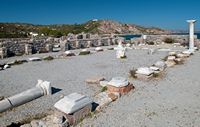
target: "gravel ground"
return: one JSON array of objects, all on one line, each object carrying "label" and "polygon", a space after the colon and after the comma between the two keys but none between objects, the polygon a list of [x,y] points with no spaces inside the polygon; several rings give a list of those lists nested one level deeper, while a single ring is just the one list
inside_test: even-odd
[{"label": "gravel ground", "polygon": [[161,80],[157,81],[144,82],[140,81],[133,81],[136,87],[137,88],[133,91],[114,102],[110,105],[102,112],[98,114],[93,118],[84,120],[81,124],[85,127],[89,126],[100,127],[118,127],[116,126],[125,127],[199,127],[200,123],[200,77],[199,79],[200,71],[199,67],[200,59],[200,53],[196,51],[195,55],[189,58],[184,65],[176,66],[167,70],[165,78]]},{"label": "gravel ground", "polygon": [[[63,95],[67,95],[73,92],[81,93],[92,97],[99,89],[90,85],[87,85],[84,81],[88,78],[94,76],[103,76],[108,80],[115,76],[119,76],[128,77],[128,73],[131,68],[137,68],[143,66],[148,66],[165,57],[167,52],[158,52],[153,55],[148,55],[146,50],[128,50],[127,54],[128,58],[123,60],[116,60],[115,51],[106,51],[84,56],[77,56],[65,59],[58,59],[51,61],[30,62],[22,65],[14,66],[11,68],[0,72],[0,96],[8,97],[33,87],[36,85],[38,79],[46,80],[51,82],[52,86],[61,90],[51,96],[45,96],[23,105],[15,108],[4,113],[0,114],[0,126],[4,126],[14,122],[28,118],[39,113],[47,113],[52,108],[54,103],[58,101]],[[106,113],[99,113],[98,116],[94,121],[89,119],[85,121],[83,125],[87,126],[91,125],[98,126],[155,126],[165,125],[168,126],[185,123],[189,123],[194,121],[197,115],[199,115],[197,106],[200,102],[197,102],[199,89],[198,84],[200,79],[196,76],[199,74],[197,66],[199,61],[198,58],[199,54],[190,58],[192,61],[188,61],[185,66],[180,66],[169,70],[165,79],[156,82],[147,82],[133,81],[137,89],[128,95],[121,98],[112,104],[106,109]],[[26,58],[31,56],[24,56],[22,57],[16,57],[0,61],[3,62],[21,58]],[[36,54],[35,56],[42,56],[48,54]],[[194,77],[188,78],[193,71]],[[59,54],[55,52],[53,55]],[[191,68],[188,67],[192,64]]]}]

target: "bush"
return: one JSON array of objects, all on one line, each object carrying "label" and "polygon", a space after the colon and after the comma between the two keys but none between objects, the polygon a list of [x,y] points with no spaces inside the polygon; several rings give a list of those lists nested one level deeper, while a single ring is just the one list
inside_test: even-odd
[{"label": "bush", "polygon": [[152,41],[146,43],[149,45],[153,45],[156,44]]},{"label": "bush", "polygon": [[174,43],[176,41],[174,39],[170,38],[165,38],[164,41],[165,43],[170,44]]},{"label": "bush", "polygon": [[101,88],[101,92],[105,92],[107,90],[107,86],[105,86]]},{"label": "bush", "polygon": [[133,69],[129,71],[129,73],[130,77],[134,78],[138,78],[136,76],[136,69],[133,68]]},{"label": "bush", "polygon": [[43,60],[48,60],[49,61],[54,59],[54,57],[50,56],[46,56],[48,57],[44,57]]},{"label": "bush", "polygon": [[90,54],[90,51],[82,51],[78,54],[81,55],[86,55]]}]

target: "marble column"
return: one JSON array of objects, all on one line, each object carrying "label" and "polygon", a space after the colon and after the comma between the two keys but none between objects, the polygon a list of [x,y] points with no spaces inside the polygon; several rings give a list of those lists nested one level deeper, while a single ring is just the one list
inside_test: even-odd
[{"label": "marble column", "polygon": [[187,20],[187,21],[189,24],[189,50],[192,50],[193,52],[194,48],[194,22],[195,24],[196,20]]}]

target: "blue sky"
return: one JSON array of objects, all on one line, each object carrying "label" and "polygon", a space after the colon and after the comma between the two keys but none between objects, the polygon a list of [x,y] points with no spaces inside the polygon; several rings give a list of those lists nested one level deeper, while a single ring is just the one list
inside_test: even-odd
[{"label": "blue sky", "polygon": [[[40,24],[66,24],[83,23],[91,19],[109,19],[119,21],[125,23],[131,23],[146,26],[154,26],[163,28],[168,29],[181,29],[188,30],[188,25],[185,20],[190,19],[195,19],[200,20],[200,0],[0,0],[0,22],[18,22]],[[200,31],[200,22],[196,24],[196,29]]]}]

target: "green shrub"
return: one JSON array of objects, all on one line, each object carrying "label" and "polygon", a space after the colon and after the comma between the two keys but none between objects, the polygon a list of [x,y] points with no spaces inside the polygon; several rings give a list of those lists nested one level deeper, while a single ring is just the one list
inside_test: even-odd
[{"label": "green shrub", "polygon": [[136,69],[133,68],[133,69],[129,71],[129,73],[130,77],[134,78],[138,78],[136,76]]},{"label": "green shrub", "polygon": [[81,55],[86,55],[90,54],[90,51],[82,51],[78,54]]},{"label": "green shrub", "polygon": [[175,40],[171,38],[168,37],[163,40],[163,41],[168,44],[171,44],[175,42]]},{"label": "green shrub", "polygon": [[107,90],[107,86],[105,86],[101,88],[101,92],[105,92]]},{"label": "green shrub", "polygon": [[44,57],[43,60],[48,60],[49,61],[54,59],[54,57],[50,56],[46,56],[48,57]]}]

